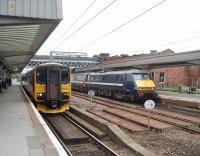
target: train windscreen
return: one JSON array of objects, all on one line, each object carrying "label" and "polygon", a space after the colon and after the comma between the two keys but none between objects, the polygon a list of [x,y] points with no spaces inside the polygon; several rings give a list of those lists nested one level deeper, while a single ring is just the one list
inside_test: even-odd
[{"label": "train windscreen", "polygon": [[45,84],[46,82],[46,69],[44,68],[37,68],[36,73],[36,82],[39,84]]},{"label": "train windscreen", "polygon": [[61,71],[61,83],[64,84],[69,83],[69,78],[68,71],[66,69],[65,71]]},{"label": "train windscreen", "polygon": [[132,75],[135,81],[136,80],[150,80],[150,78],[149,74],[145,73],[132,73]]}]

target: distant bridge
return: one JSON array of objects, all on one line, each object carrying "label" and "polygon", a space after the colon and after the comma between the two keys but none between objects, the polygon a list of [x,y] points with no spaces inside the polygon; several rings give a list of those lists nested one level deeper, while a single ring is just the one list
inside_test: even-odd
[{"label": "distant bridge", "polygon": [[69,55],[51,56],[47,55],[35,55],[29,62],[26,67],[27,68],[32,68],[40,64],[51,62],[63,64],[63,65],[68,66],[74,68],[78,68],[93,67],[99,65],[98,58],[94,57],[89,57],[85,55],[77,55],[76,52],[73,56],[73,54]]}]

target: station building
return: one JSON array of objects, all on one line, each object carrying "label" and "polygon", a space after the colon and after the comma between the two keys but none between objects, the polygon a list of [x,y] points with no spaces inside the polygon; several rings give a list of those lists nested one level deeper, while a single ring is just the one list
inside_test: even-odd
[{"label": "station building", "polygon": [[[147,69],[150,71],[151,77],[154,80],[157,87],[175,87],[183,85],[186,86],[191,86],[200,87],[200,66],[190,66],[186,65],[188,66],[180,66],[162,67]],[[126,55],[116,56],[109,57],[109,54],[107,53],[103,53],[98,56],[99,58],[100,63],[112,63],[118,61],[123,62],[123,61],[146,58],[154,56],[166,56],[172,54],[176,53],[175,52],[169,49],[166,49],[166,50],[159,52],[158,52],[155,50],[150,51],[150,53],[148,54],[143,54],[135,55],[137,54],[130,56]]]},{"label": "station building", "polygon": [[157,87],[175,87],[181,85],[187,86],[191,86],[200,87],[200,67],[198,66],[183,66],[181,67],[171,67],[159,68],[151,69],[150,72],[151,76],[155,83]]}]

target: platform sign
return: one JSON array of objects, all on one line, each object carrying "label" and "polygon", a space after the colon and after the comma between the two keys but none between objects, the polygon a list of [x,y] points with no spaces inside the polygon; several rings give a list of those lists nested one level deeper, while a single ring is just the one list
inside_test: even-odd
[{"label": "platform sign", "polygon": [[152,100],[146,100],[144,104],[144,106],[147,110],[148,114],[147,117],[148,115],[148,133],[150,129],[150,110],[152,110],[155,106],[155,102]]},{"label": "platform sign", "polygon": [[88,93],[89,96],[94,96],[95,95],[95,91],[93,90],[89,90]]},{"label": "platform sign", "polygon": [[94,90],[90,90],[89,89],[88,94],[91,98],[91,103],[92,101],[92,99],[95,94],[95,91]]},{"label": "platform sign", "polygon": [[152,100],[146,100],[144,104],[144,107],[149,110],[153,109],[155,106],[155,102]]},{"label": "platform sign", "polygon": [[9,8],[8,6],[9,10],[10,11],[16,11],[16,5],[15,0],[10,0],[9,3]]}]

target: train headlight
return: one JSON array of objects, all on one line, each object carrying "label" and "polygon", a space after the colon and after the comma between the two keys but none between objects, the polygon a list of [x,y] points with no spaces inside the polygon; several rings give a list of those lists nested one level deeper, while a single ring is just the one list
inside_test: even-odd
[{"label": "train headlight", "polygon": [[62,94],[62,98],[65,99],[69,99],[69,93],[65,92],[63,93]]},{"label": "train headlight", "polygon": [[38,93],[38,96],[42,96],[42,93]]},{"label": "train headlight", "polygon": [[37,93],[37,100],[45,100],[45,93]]}]

